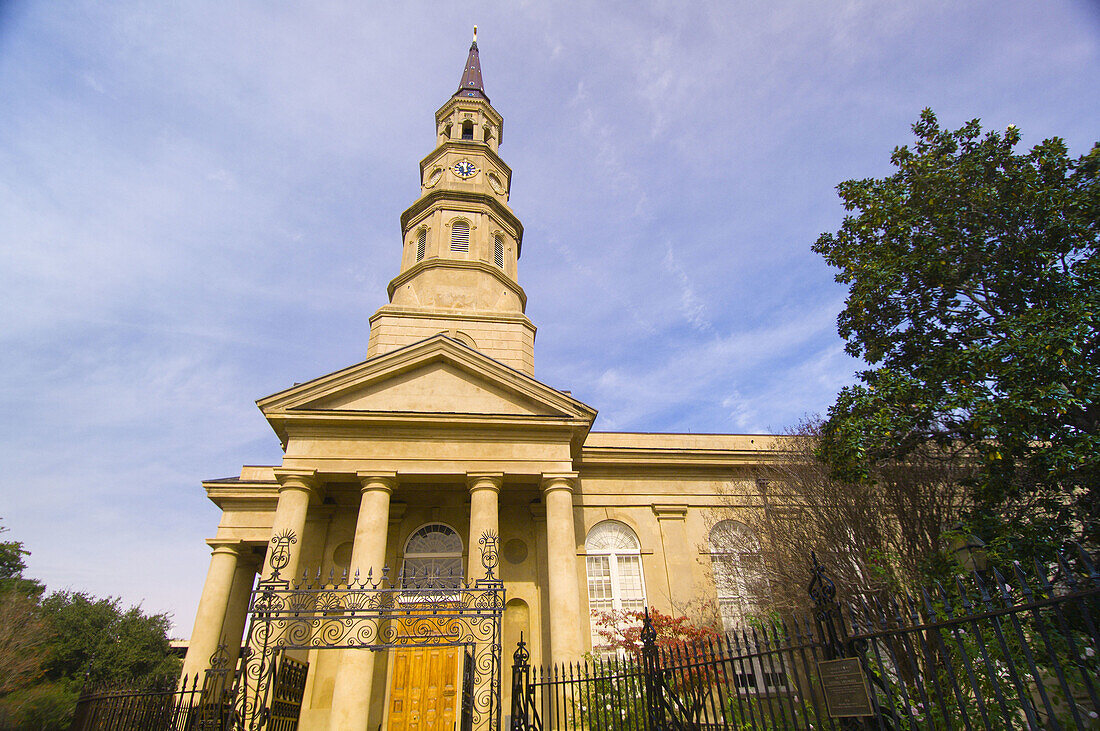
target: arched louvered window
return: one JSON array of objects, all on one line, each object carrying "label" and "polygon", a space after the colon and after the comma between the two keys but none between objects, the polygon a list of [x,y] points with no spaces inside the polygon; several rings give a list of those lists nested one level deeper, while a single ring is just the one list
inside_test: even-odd
[{"label": "arched louvered window", "polygon": [[424,259],[426,251],[426,246],[427,230],[423,228],[418,232],[416,243],[416,261],[418,262]]},{"label": "arched louvered window", "polygon": [[443,523],[430,523],[419,528],[410,536],[406,544],[402,569],[403,586],[409,588],[452,588],[460,586],[463,579],[462,556],[462,540],[455,530]]},{"label": "arched louvered window", "polygon": [[462,221],[456,221],[452,224],[451,231],[451,251],[456,252],[468,252],[470,239],[470,226],[468,222]]},{"label": "arched louvered window", "polygon": [[504,240],[502,235],[498,234],[494,236],[494,263],[499,267],[503,268],[504,264]]},{"label": "arched louvered window", "polygon": [[[638,538],[630,527],[618,521],[608,520],[597,524],[590,530],[585,543],[589,604],[592,615],[605,612],[632,611],[642,611],[645,607],[645,592]],[[606,641],[597,634],[595,618],[593,615],[593,648]]]},{"label": "arched louvered window", "polygon": [[708,537],[709,548],[718,602],[723,626],[726,631],[731,631],[742,624],[745,617],[753,611],[754,605],[752,598],[755,591],[759,590],[759,583],[761,579],[759,556],[759,543],[749,527],[734,520],[722,520],[713,527]]}]

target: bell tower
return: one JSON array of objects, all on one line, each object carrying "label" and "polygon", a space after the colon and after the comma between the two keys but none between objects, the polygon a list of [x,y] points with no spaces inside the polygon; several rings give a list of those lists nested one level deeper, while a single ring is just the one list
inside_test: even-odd
[{"label": "bell tower", "polygon": [[515,369],[532,375],[535,328],[525,314],[526,295],[518,283],[518,261],[521,251],[523,226],[508,204],[512,171],[496,152],[503,139],[503,117],[492,106],[482,83],[476,28],[458,90],[435,112],[437,147],[420,162],[421,196],[401,215],[402,245],[400,272],[388,285],[389,302],[372,315],[367,358],[392,351],[441,332]]}]

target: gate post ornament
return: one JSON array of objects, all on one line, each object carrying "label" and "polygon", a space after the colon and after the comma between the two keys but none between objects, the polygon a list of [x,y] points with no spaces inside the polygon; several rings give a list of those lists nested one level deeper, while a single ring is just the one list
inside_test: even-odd
[{"label": "gate post ornament", "polygon": [[290,561],[290,546],[297,543],[297,538],[294,531],[288,529],[273,536],[270,540],[272,553],[269,562],[272,569],[271,580],[278,580],[280,571],[288,566]]}]

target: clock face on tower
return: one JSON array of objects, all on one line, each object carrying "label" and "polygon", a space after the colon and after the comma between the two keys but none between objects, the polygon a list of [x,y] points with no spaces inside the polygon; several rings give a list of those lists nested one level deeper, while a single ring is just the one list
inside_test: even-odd
[{"label": "clock face on tower", "polygon": [[462,178],[469,178],[477,173],[477,168],[473,163],[467,160],[462,160],[453,164],[452,169],[456,175]]}]

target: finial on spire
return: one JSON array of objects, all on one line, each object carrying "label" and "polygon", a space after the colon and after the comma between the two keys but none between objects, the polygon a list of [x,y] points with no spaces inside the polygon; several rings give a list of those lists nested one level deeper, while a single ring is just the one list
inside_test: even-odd
[{"label": "finial on spire", "polygon": [[488,101],[488,97],[484,91],[477,45],[477,26],[474,25],[473,39],[458,90],[453,96],[457,97],[482,98]]}]

